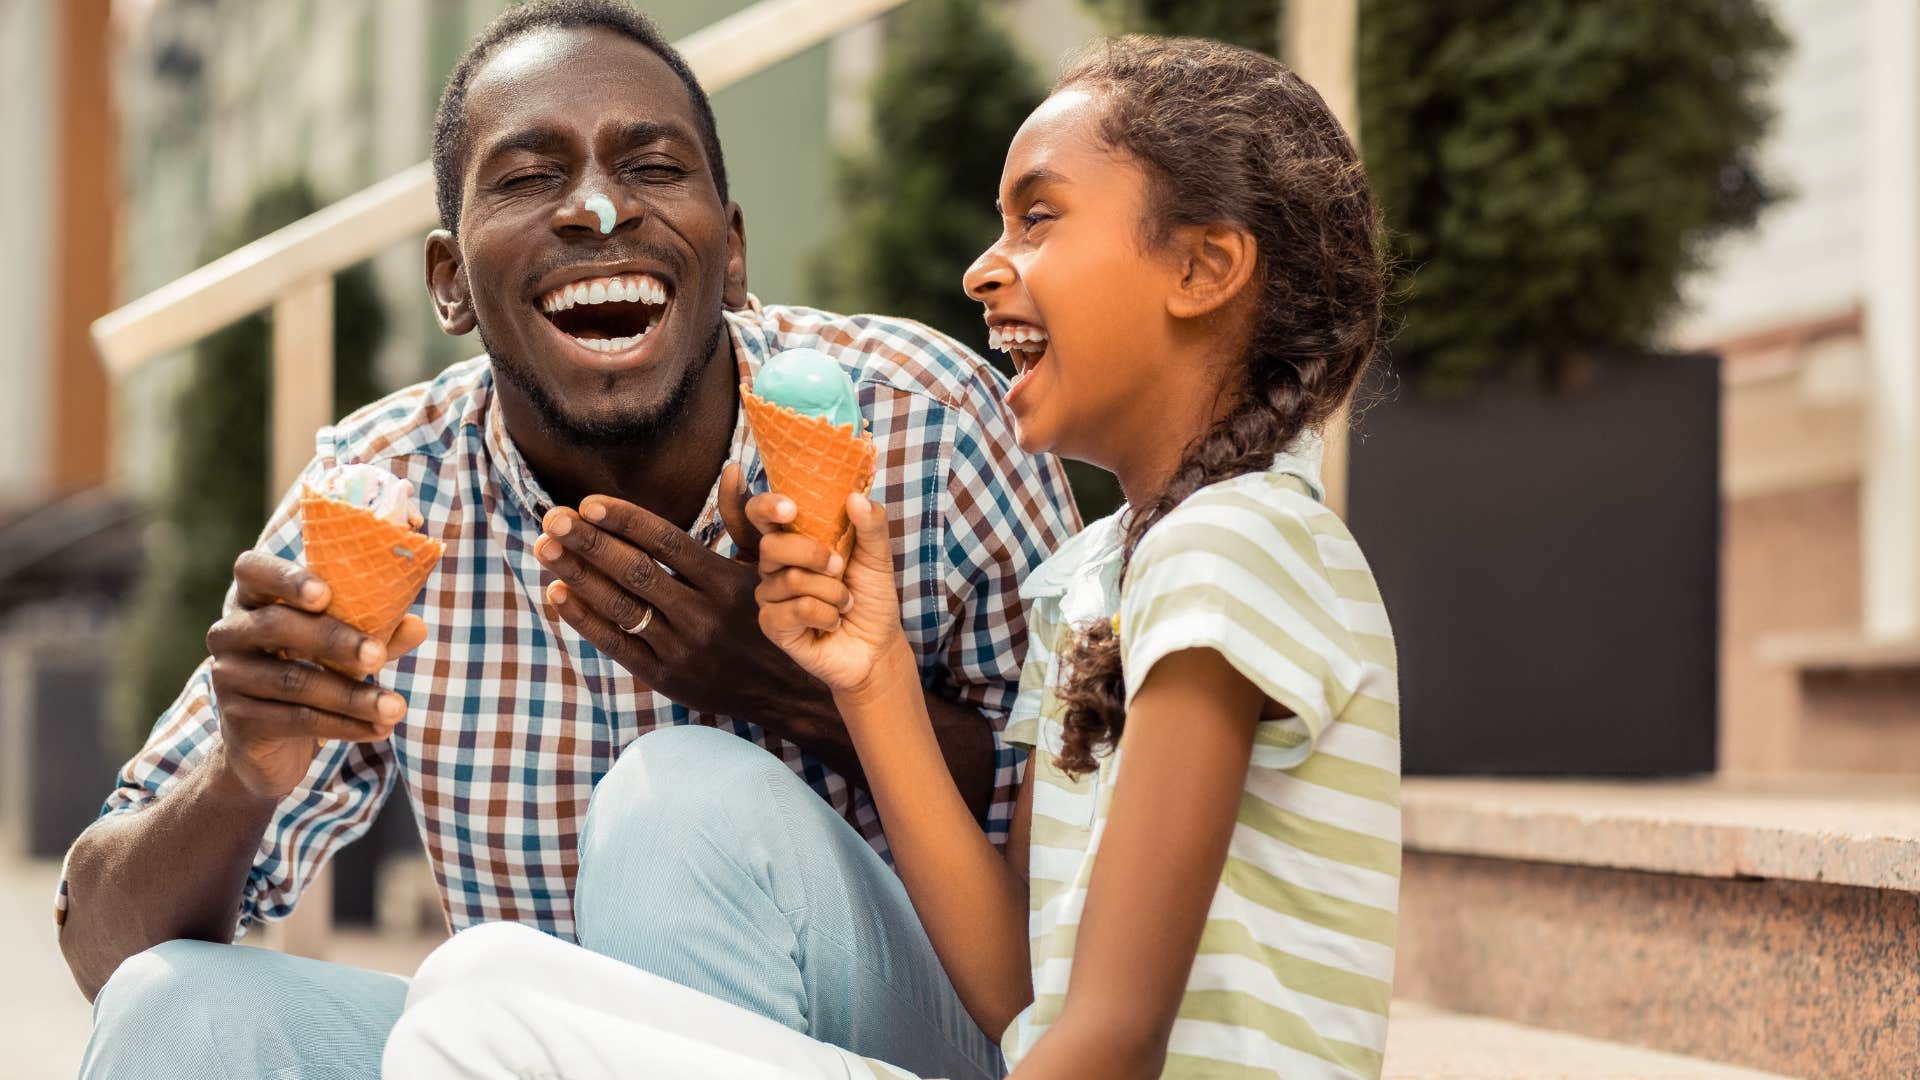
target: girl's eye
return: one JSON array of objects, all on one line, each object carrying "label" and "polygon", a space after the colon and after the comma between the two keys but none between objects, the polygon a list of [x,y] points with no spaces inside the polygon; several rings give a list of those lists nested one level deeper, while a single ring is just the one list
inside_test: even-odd
[{"label": "girl's eye", "polygon": [[1024,230],[1029,232],[1040,225],[1053,219],[1056,215],[1045,212],[1030,212],[1019,217]]}]

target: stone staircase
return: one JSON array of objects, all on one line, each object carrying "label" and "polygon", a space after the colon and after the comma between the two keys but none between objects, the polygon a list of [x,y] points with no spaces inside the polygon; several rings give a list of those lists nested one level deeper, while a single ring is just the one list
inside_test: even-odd
[{"label": "stone staircase", "polygon": [[[1920,775],[1843,774],[1630,782],[1410,778],[1403,792],[1406,855],[1395,993],[1403,999],[1388,1074],[1405,1077],[1726,1076],[1748,1069],[1794,1076],[1863,1078],[1920,1076]],[[1456,1044],[1480,1056],[1447,1056]]]}]

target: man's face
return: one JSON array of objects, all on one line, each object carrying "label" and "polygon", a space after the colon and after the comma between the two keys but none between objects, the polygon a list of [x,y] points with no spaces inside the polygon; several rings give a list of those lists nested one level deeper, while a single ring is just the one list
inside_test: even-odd
[{"label": "man's face", "polygon": [[503,44],[473,76],[465,103],[467,147],[458,238],[429,241],[429,279],[446,326],[458,330],[460,318],[449,319],[449,298],[464,297],[507,393],[521,394],[551,432],[573,445],[639,442],[671,419],[722,340],[721,304],[729,294],[744,295],[744,243],[738,207],[720,202],[687,90],[665,62],[641,44],[601,29],[538,30]]}]

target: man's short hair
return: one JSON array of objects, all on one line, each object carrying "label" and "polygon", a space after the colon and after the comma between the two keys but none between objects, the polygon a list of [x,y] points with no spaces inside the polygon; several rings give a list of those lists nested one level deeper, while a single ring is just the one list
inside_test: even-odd
[{"label": "man's short hair", "polygon": [[619,0],[534,0],[501,13],[479,33],[455,66],[439,101],[434,124],[432,158],[440,225],[450,232],[457,232],[461,209],[464,167],[468,151],[464,107],[471,76],[499,46],[531,31],[550,28],[604,28],[635,41],[660,57],[684,84],[693,106],[700,137],[719,199],[725,204],[729,196],[724,164],[710,99],[681,55],[668,43],[648,17]]}]

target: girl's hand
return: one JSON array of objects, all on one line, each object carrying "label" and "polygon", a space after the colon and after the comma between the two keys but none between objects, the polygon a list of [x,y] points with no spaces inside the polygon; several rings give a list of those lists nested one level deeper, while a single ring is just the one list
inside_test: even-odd
[{"label": "girl's hand", "polygon": [[756,591],[761,631],[803,668],[838,693],[856,693],[865,686],[886,654],[904,642],[886,511],[862,494],[849,495],[848,508],[856,539],[848,561],[816,541],[787,529],[796,511],[791,500],[771,492],[747,501],[747,517],[762,534],[758,552],[761,582]]}]

